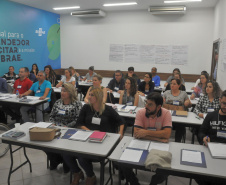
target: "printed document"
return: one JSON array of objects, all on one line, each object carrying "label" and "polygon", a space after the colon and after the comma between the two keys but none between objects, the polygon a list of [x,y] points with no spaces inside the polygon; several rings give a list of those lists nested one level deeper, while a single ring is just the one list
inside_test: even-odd
[{"label": "printed document", "polygon": [[184,150],[186,149],[182,150],[182,161],[194,163],[202,163],[201,153],[202,152],[198,151]]},{"label": "printed document", "polygon": [[120,160],[128,161],[133,162],[139,162],[143,152],[142,150],[126,149],[125,149],[120,158]]},{"label": "printed document", "polygon": [[165,143],[155,142],[151,142],[151,143],[148,150],[150,151],[151,149],[155,149],[163,151],[169,151],[169,143]]},{"label": "printed document", "polygon": [[150,143],[149,141],[144,141],[136,139],[133,139],[130,143],[128,147],[128,148],[132,148],[144,150],[148,150],[148,147]]}]

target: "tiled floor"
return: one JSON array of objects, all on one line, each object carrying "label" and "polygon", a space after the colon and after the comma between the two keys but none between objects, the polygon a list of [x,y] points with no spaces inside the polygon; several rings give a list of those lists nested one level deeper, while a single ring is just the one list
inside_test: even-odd
[{"label": "tiled floor", "polygon": [[[32,164],[32,173],[30,173],[28,164],[24,166],[12,174],[10,184],[13,185],[69,185],[69,173],[64,175],[62,165],[58,166],[57,170],[50,171],[47,167],[47,160],[46,155],[43,151],[32,149],[27,148],[27,153],[30,160]],[[7,185],[7,181],[10,164],[10,157],[8,152],[4,157],[0,158],[0,185]],[[138,170],[137,176],[139,179],[141,185],[149,185],[153,173],[149,172],[146,172]],[[177,177],[173,176],[169,176],[168,181],[168,185],[184,185],[189,184],[189,179],[185,178]],[[23,151],[21,149],[14,153],[14,162],[15,166],[19,165],[19,164],[23,163],[24,159]],[[97,185],[99,181],[99,172],[100,168],[99,163],[94,163],[95,174],[96,174],[98,180]],[[113,175],[114,185],[118,184],[118,177],[117,175],[118,173],[116,169],[116,173],[117,174]],[[191,136],[191,132],[187,129],[187,138],[186,143],[190,143]],[[131,127],[128,127],[125,135],[131,135]],[[105,169],[105,180],[108,176],[108,166]],[[172,132],[171,140],[174,141],[174,132]],[[84,185],[86,183],[83,181],[81,181],[80,185]],[[192,184],[196,185],[193,179]],[[126,183],[122,181],[122,185]],[[14,123],[10,120],[11,124]],[[47,118],[46,120],[48,120],[48,116]],[[16,146],[13,147],[16,148]],[[166,183],[161,183],[164,184]]]}]

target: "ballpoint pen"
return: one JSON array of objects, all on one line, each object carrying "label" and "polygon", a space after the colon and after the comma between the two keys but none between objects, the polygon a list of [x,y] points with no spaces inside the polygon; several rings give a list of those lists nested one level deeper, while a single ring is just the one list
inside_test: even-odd
[{"label": "ballpoint pen", "polygon": [[123,148],[124,147],[126,143],[124,143],[121,148]]}]

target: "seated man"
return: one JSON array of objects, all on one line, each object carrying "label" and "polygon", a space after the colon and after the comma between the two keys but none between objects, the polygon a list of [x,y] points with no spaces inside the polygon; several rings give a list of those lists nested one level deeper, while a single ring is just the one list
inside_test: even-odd
[{"label": "seated man", "polygon": [[[45,80],[46,76],[45,72],[43,71],[39,71],[37,77],[38,81],[32,85],[30,89],[26,92],[20,95],[20,97],[26,96],[34,92],[35,96],[38,96],[40,100],[44,100],[45,98],[49,98],[47,102],[43,104],[36,106],[36,122],[38,122],[43,121],[43,117],[42,110],[45,110],[49,105],[50,100],[51,102],[51,84],[49,81]],[[24,122],[28,122],[30,121],[29,116],[27,112],[31,107],[27,106],[22,106],[20,109],[21,114]],[[45,109],[42,109],[43,108]]]},{"label": "seated man", "polygon": [[136,79],[137,83],[138,86],[140,82],[140,81],[139,77],[134,73],[134,67],[129,67],[128,69],[128,73],[124,76],[125,81],[128,77],[131,77],[135,79]]},{"label": "seated man", "polygon": [[155,84],[155,88],[156,87],[160,86],[160,77],[156,74],[157,72],[157,68],[155,67],[153,67],[151,71],[152,75],[152,80]]},{"label": "seated man", "polygon": [[6,80],[2,78],[0,78],[0,92],[3,93],[8,93],[8,88]]},{"label": "seated man", "polygon": [[[17,90],[19,94],[22,94],[29,90],[32,85],[33,84],[31,80],[29,80],[26,76],[25,68],[23,66],[19,71],[19,79],[16,80],[13,87],[13,94],[16,94]],[[16,118],[16,122],[20,122],[20,117],[21,119],[20,113],[17,111],[20,109],[20,105],[16,104],[17,105],[10,105],[4,106],[4,111],[9,115],[12,117],[11,120],[15,120]]]},{"label": "seated man", "polygon": [[[208,142],[213,142],[226,143],[226,98],[226,89],[222,94],[220,100],[220,109],[210,113],[208,113],[203,122],[202,126],[200,127],[199,134],[199,138],[204,144],[206,147],[208,144]],[[211,182],[204,179],[195,179],[198,184],[201,185],[225,185],[226,183],[226,182],[222,183],[218,183],[215,181]]]},{"label": "seated man", "polygon": [[27,78],[31,80],[33,83],[37,82],[37,80],[36,76],[32,73],[31,74],[28,68],[29,67],[24,67],[25,69],[26,74]]},{"label": "seated man", "polygon": [[14,73],[14,67],[12,66],[9,67],[9,72],[4,74],[5,75],[1,78],[5,78],[7,80],[12,80],[13,78],[15,81],[18,77],[19,76]]},{"label": "seated man", "polygon": [[23,66],[21,69],[20,67],[19,74],[19,79],[16,80],[13,87],[14,88],[13,92],[15,95],[18,89],[19,94],[22,94],[29,90],[33,83],[30,79],[27,78],[27,73],[25,68]]},{"label": "seated man", "polygon": [[[147,97],[145,108],[141,109],[137,112],[134,127],[134,137],[137,139],[142,139],[156,141],[165,142],[169,142],[169,139],[171,135],[172,123],[172,119],[170,111],[164,108],[162,108],[163,103],[163,99],[161,95],[161,94],[154,92],[150,94]],[[122,170],[125,176],[127,181],[132,185],[139,185],[138,179],[136,177],[132,170],[132,169],[126,167],[125,169],[123,166]],[[155,185],[161,183],[165,180],[167,176],[161,175],[156,173],[156,174],[152,176],[152,179],[150,185]]]},{"label": "seated man", "polygon": [[116,77],[114,78],[108,83],[107,90],[111,92],[113,91],[115,92],[119,92],[117,93],[121,94],[121,90],[125,89],[124,88],[125,82],[123,78],[122,77],[122,72],[120,70],[116,70],[114,76]]}]

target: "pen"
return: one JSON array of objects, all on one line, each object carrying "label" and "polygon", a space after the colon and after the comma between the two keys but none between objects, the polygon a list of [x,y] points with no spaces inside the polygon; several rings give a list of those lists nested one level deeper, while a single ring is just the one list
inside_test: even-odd
[{"label": "pen", "polygon": [[197,115],[196,118],[200,120],[200,119]]},{"label": "pen", "polygon": [[123,148],[124,147],[126,143],[124,143],[121,148]]}]

